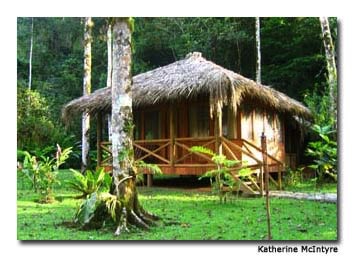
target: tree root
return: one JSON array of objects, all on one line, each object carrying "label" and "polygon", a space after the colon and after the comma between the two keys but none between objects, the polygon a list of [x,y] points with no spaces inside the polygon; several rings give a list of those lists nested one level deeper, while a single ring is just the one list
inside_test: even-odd
[{"label": "tree root", "polygon": [[129,232],[129,230],[127,226],[127,212],[125,207],[124,206],[121,212],[121,215],[118,220],[119,220],[119,224],[114,234],[117,236],[118,236],[123,232]]},{"label": "tree root", "polygon": [[149,225],[145,223],[145,221],[138,216],[133,210],[131,210],[128,215],[128,220],[130,224],[133,224],[139,227],[147,230],[149,229]]}]

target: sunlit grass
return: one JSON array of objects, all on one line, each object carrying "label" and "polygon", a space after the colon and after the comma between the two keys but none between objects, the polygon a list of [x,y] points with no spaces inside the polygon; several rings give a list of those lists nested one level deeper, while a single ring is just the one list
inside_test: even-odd
[{"label": "sunlit grass", "polygon": [[[85,231],[65,225],[72,220],[75,212],[81,201],[72,197],[78,194],[69,190],[66,184],[56,187],[57,202],[50,204],[40,204],[36,202],[36,195],[29,190],[23,188],[18,190],[18,200],[17,204],[18,220],[18,240],[261,240],[266,238],[266,220],[264,198],[239,198],[225,204],[219,204],[218,198],[208,193],[199,193],[178,189],[156,188],[139,188],[140,193],[139,197],[144,207],[162,218],[158,225],[147,231],[132,229],[131,233],[115,237],[113,234],[115,227],[109,224],[100,230]],[[271,198],[272,227],[273,239],[280,240],[337,240],[337,204],[296,200]],[[67,171],[60,174],[61,180],[68,179],[71,175]]]},{"label": "sunlit grass", "polygon": [[308,181],[304,181],[295,185],[290,186],[286,186],[284,189],[288,191],[299,192],[312,192],[331,193],[337,193],[337,184],[335,183],[325,183],[317,184],[312,180],[306,180]]}]

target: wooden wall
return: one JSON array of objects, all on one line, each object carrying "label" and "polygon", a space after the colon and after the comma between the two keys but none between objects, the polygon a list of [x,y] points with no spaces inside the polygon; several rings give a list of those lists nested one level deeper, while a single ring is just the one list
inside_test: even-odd
[{"label": "wooden wall", "polygon": [[[246,114],[241,112],[241,137],[259,147],[261,147],[261,137],[263,130],[267,138],[267,149],[268,153],[276,158],[281,161],[285,162],[284,132],[284,127],[283,120],[282,116],[274,113],[264,113],[253,111]],[[254,151],[254,153],[261,161],[262,155],[258,151]],[[249,159],[245,157],[246,160]]]}]

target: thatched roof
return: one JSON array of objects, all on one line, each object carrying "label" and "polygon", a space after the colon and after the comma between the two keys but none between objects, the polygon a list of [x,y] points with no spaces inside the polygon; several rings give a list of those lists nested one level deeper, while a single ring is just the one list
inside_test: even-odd
[{"label": "thatched roof", "polygon": [[[257,107],[265,108],[274,111],[301,117],[307,119],[311,117],[310,111],[299,102],[267,86],[261,85],[255,82],[203,58],[200,53],[190,53],[184,59],[162,67],[134,76],[132,88],[133,98],[133,104],[135,107],[158,104],[164,102],[177,101],[183,99],[190,99],[202,95],[208,95],[211,108],[211,113],[214,108],[224,105],[230,105],[234,111],[241,105],[243,101],[250,100],[254,103],[257,103]],[[73,100],[64,106],[63,111],[63,117],[66,121],[75,114],[87,111],[94,114],[100,111],[110,112],[111,108],[111,87],[98,90],[88,96],[84,96]]]}]

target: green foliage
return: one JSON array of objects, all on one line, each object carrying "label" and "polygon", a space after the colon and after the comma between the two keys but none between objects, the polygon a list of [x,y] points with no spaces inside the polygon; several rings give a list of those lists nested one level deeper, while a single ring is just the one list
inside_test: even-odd
[{"label": "green foliage", "polygon": [[[233,175],[231,169],[238,165],[243,166],[241,165],[245,164],[238,160],[228,160],[225,155],[220,155],[216,154],[211,150],[205,147],[201,146],[194,146],[190,148],[190,152],[206,154],[212,156],[212,161],[216,164],[217,168],[206,172],[199,178],[203,178],[207,177],[210,178],[210,182],[212,187],[212,191],[219,196],[220,203],[226,203],[226,199],[238,185],[238,191],[239,191],[241,182],[236,180]],[[245,179],[251,175],[252,171],[248,168],[241,167],[238,171],[239,176],[240,180]]]},{"label": "green foliage", "polygon": [[286,177],[285,175],[284,183],[286,187],[292,187],[297,186],[303,182],[303,169],[305,168],[298,168],[295,170],[291,170],[293,169],[288,168],[286,172]]},{"label": "green foliage", "polygon": [[43,147],[52,143],[51,137],[55,129],[54,124],[50,121],[49,117],[48,106],[45,99],[37,92],[26,89],[20,87],[18,88],[17,111],[17,131],[18,147],[21,149],[32,149],[39,148]]},{"label": "green foliage", "polygon": [[[304,95],[304,101],[305,103],[311,111],[313,115],[314,124],[321,126],[319,127],[324,127],[328,125],[333,126],[336,119],[335,114],[336,113],[330,112],[331,101],[333,101],[330,99],[328,89],[322,89],[316,84],[314,90],[307,90]],[[336,133],[332,133],[333,138],[336,138]]]},{"label": "green foliage", "polygon": [[142,160],[138,160],[140,161],[135,161],[134,164],[137,168],[138,172],[137,173],[137,182],[141,182],[144,180],[143,177],[143,172],[146,170],[150,172],[150,173],[155,175],[159,175],[163,174],[160,168],[157,164],[146,163]]},{"label": "green foliage", "polygon": [[95,192],[87,196],[86,200],[80,205],[79,209],[75,215],[74,220],[75,223],[80,223],[81,225],[85,225],[89,223],[94,216],[95,211],[98,205],[98,200],[97,193]]},{"label": "green foliage", "polygon": [[40,197],[39,201],[45,203],[49,203],[54,201],[54,195],[53,188],[55,184],[59,183],[57,176],[59,167],[68,159],[71,152],[72,152],[71,148],[67,148],[62,151],[58,145],[57,153],[54,159],[44,155],[36,156],[32,156],[29,152],[25,151],[18,151],[18,155],[24,157],[22,167],[20,170],[32,183],[32,187],[36,193],[39,193]]},{"label": "green foliage", "polygon": [[104,192],[100,194],[100,197],[103,202],[104,202],[108,212],[113,220],[113,221],[117,222],[117,216],[119,216],[119,213],[121,209],[121,203],[118,199],[116,195],[113,195],[109,193],[105,192]]},{"label": "green foliage", "polygon": [[109,174],[105,172],[104,168],[100,168],[94,172],[88,170],[83,174],[73,169],[70,169],[73,174],[73,179],[66,182],[71,188],[82,193],[78,198],[84,198],[93,193],[102,192],[108,192],[110,188],[112,182],[112,178]]},{"label": "green foliage", "polygon": [[115,194],[113,195],[107,192],[94,192],[86,196],[86,198],[81,204],[77,210],[74,217],[74,222],[85,228],[101,227],[103,224],[101,222],[107,219],[107,212],[115,223],[120,215],[122,205],[120,201]]},{"label": "green foliage", "polygon": [[318,141],[310,142],[306,151],[306,155],[313,157],[313,164],[308,167],[315,169],[317,173],[319,182],[322,182],[326,175],[330,176],[334,181],[337,181],[337,142],[330,139],[329,135],[334,132],[329,125],[322,127],[318,125],[314,125],[312,128],[314,132],[318,135],[319,139]]},{"label": "green foliage", "polygon": [[55,154],[55,147],[52,147],[58,143],[66,148],[75,144],[75,137],[65,132],[64,128],[51,120],[49,109],[49,106],[46,99],[38,92],[34,90],[29,90],[20,85],[18,86],[17,105],[17,138],[18,148],[27,151],[36,156]]}]

